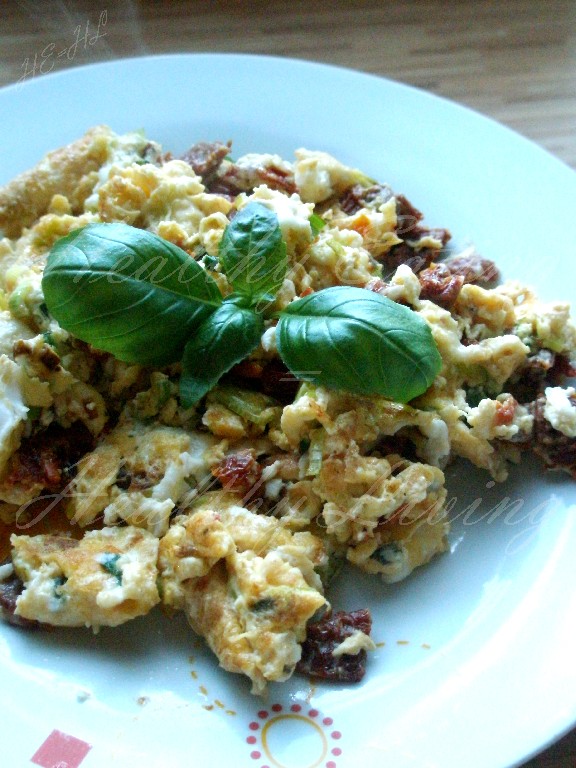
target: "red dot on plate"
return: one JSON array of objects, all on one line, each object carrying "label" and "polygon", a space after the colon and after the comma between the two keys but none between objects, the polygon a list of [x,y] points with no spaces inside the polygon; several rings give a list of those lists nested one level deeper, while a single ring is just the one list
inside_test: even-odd
[{"label": "red dot on plate", "polygon": [[262,710],[258,712],[258,716],[262,719],[264,719],[268,717],[268,713],[266,710]]},{"label": "red dot on plate", "polygon": [[252,759],[258,759],[261,757],[261,753],[258,751],[252,751],[250,755]]},{"label": "red dot on plate", "polygon": [[249,728],[252,730],[258,730],[260,726],[259,725],[258,723],[254,721],[249,724]]},{"label": "red dot on plate", "polygon": [[340,739],[342,734],[338,731],[335,731],[331,733],[331,737],[334,739]]},{"label": "red dot on plate", "polygon": [[291,711],[296,712],[300,712],[302,708],[301,705],[297,704],[293,704],[291,707]]},{"label": "red dot on plate", "polygon": [[331,750],[331,753],[335,756],[339,756],[342,754],[342,750],[340,748],[336,747]]},{"label": "red dot on plate", "polygon": [[254,736],[248,736],[246,740],[248,744],[255,744],[257,741],[256,737]]},{"label": "red dot on plate", "polygon": [[328,761],[326,764],[326,768],[336,768],[336,763],[333,761]]},{"label": "red dot on plate", "polygon": [[[281,712],[282,710],[282,705],[277,703],[273,705],[272,705],[271,709],[275,712]],[[264,768],[268,768],[265,766],[261,767]]]},{"label": "red dot on plate", "polygon": [[318,716],[319,712],[319,711],[315,709],[311,709],[308,714],[309,714],[310,717],[314,718]]},{"label": "red dot on plate", "polygon": [[325,717],[322,721],[324,725],[329,726],[333,724],[333,719],[329,717]]}]

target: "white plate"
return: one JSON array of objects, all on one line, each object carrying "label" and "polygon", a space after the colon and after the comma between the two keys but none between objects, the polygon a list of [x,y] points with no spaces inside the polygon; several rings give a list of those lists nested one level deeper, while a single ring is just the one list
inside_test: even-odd
[{"label": "white plate", "polygon": [[[221,671],[179,618],[170,622],[157,614],[96,636],[82,630],[27,634],[2,625],[0,629],[2,764],[66,766],[177,766],[325,768],[505,768],[525,759],[576,722],[574,554],[576,550],[575,486],[568,477],[544,473],[529,460],[504,486],[494,486],[486,476],[461,463],[447,471],[450,494],[455,497],[452,551],[392,589],[370,579],[342,578],[333,597],[337,608],[371,607],[375,616],[375,640],[383,644],[371,658],[366,679],[360,686],[310,686],[302,677],[272,688],[265,702],[250,696],[246,682]],[[573,230],[576,175],[550,155],[512,132],[472,112],[418,90],[355,72],[286,59],[206,54],[157,57],[117,61],[58,72],[0,91],[1,184],[33,164],[47,151],[75,139],[93,124],[106,123],[121,132],[139,128],[177,154],[199,139],[233,139],[235,155],[249,151],[276,152],[289,158],[298,146],[325,150],[407,195],[425,214],[429,224],[451,228],[457,246],[473,242],[509,276],[536,285],[544,298],[571,299],[576,273]]]}]

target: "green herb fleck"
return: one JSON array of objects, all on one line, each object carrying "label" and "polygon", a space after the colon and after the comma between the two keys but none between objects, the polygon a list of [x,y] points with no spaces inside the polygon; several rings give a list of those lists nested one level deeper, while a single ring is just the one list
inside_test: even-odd
[{"label": "green herb fleck", "polygon": [[42,408],[38,406],[31,406],[28,408],[27,419],[29,421],[33,421],[38,420],[42,412]]},{"label": "green herb fleck", "polygon": [[212,271],[215,270],[219,263],[217,258],[206,253],[203,257],[203,262],[206,268]]},{"label": "green herb fleck", "polygon": [[476,408],[482,400],[488,397],[485,390],[481,387],[469,387],[466,391],[466,398],[468,405],[472,408]]},{"label": "green herb fleck", "polygon": [[402,560],[403,556],[403,551],[402,547],[393,541],[381,546],[374,551],[370,557],[382,565],[392,565]]},{"label": "green herb fleck", "polygon": [[97,559],[101,566],[109,573],[116,578],[119,585],[122,585],[122,570],[118,562],[121,556],[119,553],[104,553],[97,558]]},{"label": "green herb fleck", "polygon": [[57,577],[53,579],[53,597],[59,600],[63,600],[65,596],[61,591],[61,589],[66,583],[68,579],[63,575]]},{"label": "green herb fleck", "polygon": [[254,613],[260,613],[270,611],[274,609],[275,605],[275,600],[272,598],[262,598],[251,605],[250,608]]}]

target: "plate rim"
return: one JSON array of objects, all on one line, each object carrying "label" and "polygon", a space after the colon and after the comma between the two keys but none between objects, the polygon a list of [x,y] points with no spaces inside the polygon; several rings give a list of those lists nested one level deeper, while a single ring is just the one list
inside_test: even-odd
[{"label": "plate rim", "polygon": [[[562,160],[536,142],[491,117],[481,113],[470,107],[445,97],[389,77],[337,65],[300,58],[256,54],[252,53],[214,52],[188,52],[122,57],[77,65],[35,77],[20,84],[14,83],[3,86],[0,90],[0,100],[4,99],[4,94],[30,86],[39,87],[49,80],[58,80],[74,73],[74,77],[82,76],[83,72],[122,66],[136,66],[144,61],[159,65],[168,60],[177,60],[220,59],[224,60],[239,59],[254,62],[269,61],[289,67],[295,64],[302,67],[313,67],[336,73],[346,73],[362,79],[366,78],[403,90],[407,89],[422,98],[442,103],[453,110],[458,110],[508,133],[515,141],[519,140],[528,145],[531,151],[537,151],[544,154],[549,162],[553,162],[570,173],[576,181],[576,172]],[[534,755],[538,754],[571,730],[576,722],[576,697],[574,703],[574,720],[554,734],[545,745],[541,745],[533,752],[522,757],[515,765],[519,765]]]}]

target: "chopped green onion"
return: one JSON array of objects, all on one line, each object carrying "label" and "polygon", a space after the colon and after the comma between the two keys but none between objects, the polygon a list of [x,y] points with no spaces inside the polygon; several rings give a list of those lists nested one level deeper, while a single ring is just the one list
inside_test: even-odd
[{"label": "chopped green onion", "polygon": [[326,221],[318,215],[313,213],[310,217],[309,221],[312,231],[313,236],[316,237],[319,233],[326,225]]},{"label": "chopped green onion", "polygon": [[294,400],[296,403],[301,397],[307,396],[314,397],[317,388],[316,385],[311,382],[303,381],[300,385],[296,393]]},{"label": "chopped green onion", "polygon": [[265,427],[274,418],[278,404],[274,399],[264,394],[230,386],[217,386],[208,397],[208,402],[220,403],[241,417],[261,427]]},{"label": "chopped green onion", "polygon": [[321,428],[311,431],[309,453],[308,474],[315,476],[319,474],[322,466],[325,435],[324,431]]}]

